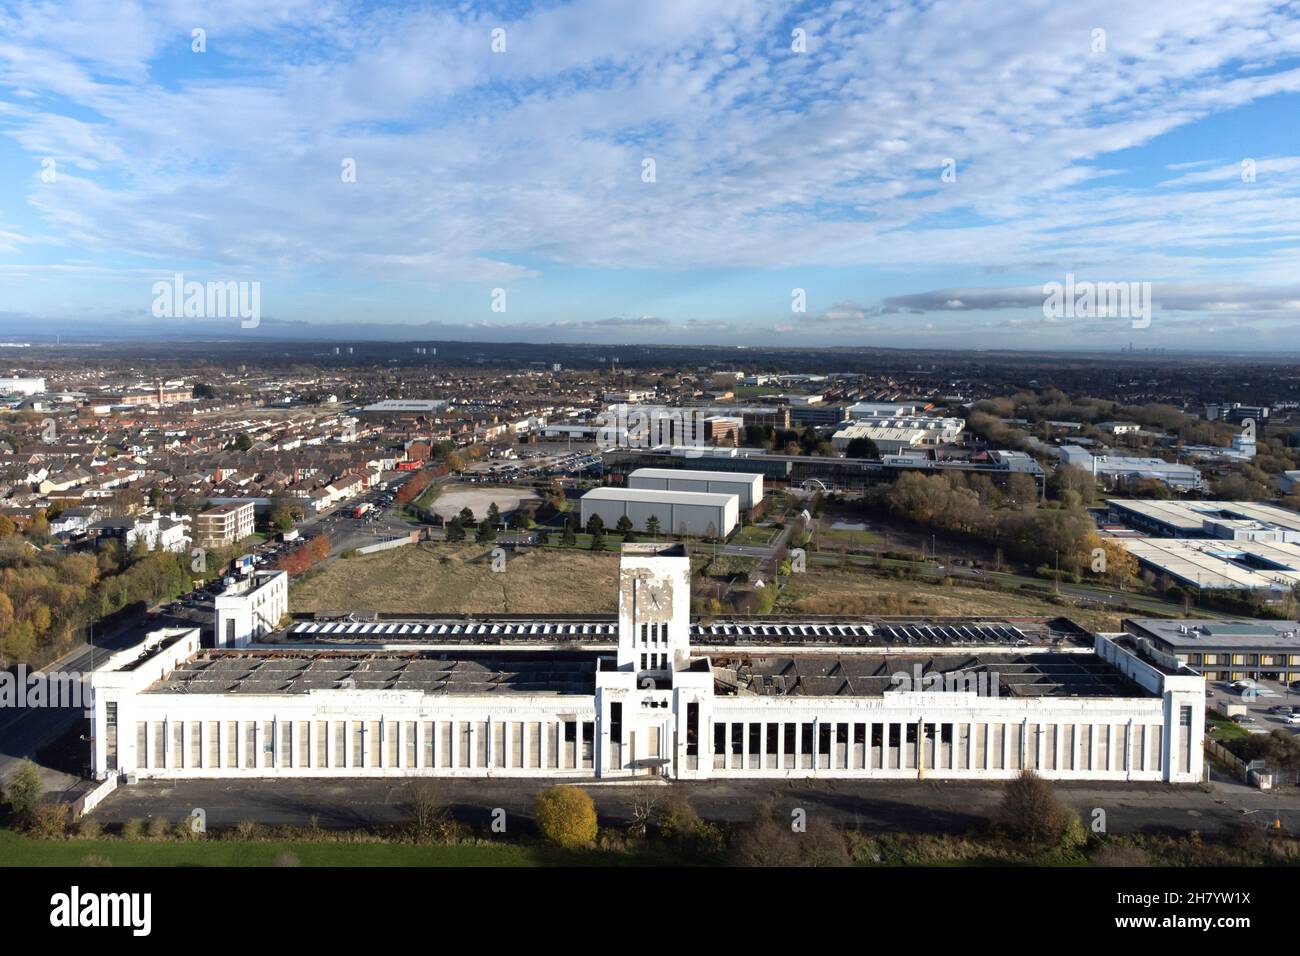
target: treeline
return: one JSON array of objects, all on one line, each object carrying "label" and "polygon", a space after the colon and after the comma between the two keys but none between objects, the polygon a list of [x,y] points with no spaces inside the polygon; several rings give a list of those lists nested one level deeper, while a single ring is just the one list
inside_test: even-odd
[{"label": "treeline", "polygon": [[206,576],[189,570],[188,556],[158,552],[132,558],[114,546],[107,546],[97,554],[79,553],[64,556],[7,551],[0,574],[0,666],[11,667],[20,664],[42,666],[70,649],[81,632],[89,625],[133,607],[143,608],[191,591],[193,579]]},{"label": "treeline", "polygon": [[308,539],[295,548],[280,556],[274,564],[275,569],[285,571],[292,575],[304,573],[329,555],[331,545],[327,535],[317,534]]},{"label": "treeline", "polygon": [[1016,478],[1024,477],[1031,486],[1037,484],[1026,476],[1014,476],[1006,491],[999,489],[987,476],[975,475],[969,479],[963,474],[926,475],[905,471],[892,485],[877,487],[867,499],[868,504],[917,524],[982,540],[999,548],[1008,558],[1032,565],[1054,566],[1059,552],[1060,571],[1076,576],[1092,568],[1094,549],[1102,548],[1109,554],[1081,502],[1051,502],[1049,507],[1035,507],[1036,487],[1032,498],[1023,484],[1019,491],[1012,487]]}]

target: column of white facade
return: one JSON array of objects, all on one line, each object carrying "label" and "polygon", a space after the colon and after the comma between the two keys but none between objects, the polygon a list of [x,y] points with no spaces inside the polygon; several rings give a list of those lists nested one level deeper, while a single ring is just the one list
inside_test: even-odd
[{"label": "column of white facade", "polygon": [[[512,721],[506,720],[503,727],[503,752],[501,762],[504,768],[510,769],[513,763],[512,736]],[[600,751],[599,738],[593,731],[593,747],[595,751]],[[593,768],[598,766],[597,761],[600,757],[601,753],[593,753]]]},{"label": "column of white facade", "polygon": [[750,721],[748,720],[741,724],[742,729],[741,738],[741,770],[748,770],[750,762],[749,757]]},{"label": "column of white facade", "polygon": [[1005,722],[1001,724],[1002,732],[1002,770],[1010,769],[1009,759],[1010,753],[1010,747],[1009,730],[1012,725]]},{"label": "column of white facade", "polygon": [[238,769],[244,769],[246,762],[245,752],[246,750],[246,733],[244,721],[233,721],[234,731],[236,738],[236,765]]},{"label": "column of white facade", "polygon": [[197,766],[207,768],[212,767],[212,762],[210,758],[211,751],[209,739],[209,722],[205,719],[198,720],[199,738],[199,760]]},{"label": "column of white facade", "polygon": [[784,770],[784,742],[786,738],[786,722],[779,722],[776,726],[777,737],[776,744],[776,769]]},{"label": "column of white facade", "polygon": [[522,724],[521,731],[522,735],[521,744],[521,764],[523,769],[527,770],[530,766],[530,744],[532,735],[531,732],[531,722],[526,721]]}]

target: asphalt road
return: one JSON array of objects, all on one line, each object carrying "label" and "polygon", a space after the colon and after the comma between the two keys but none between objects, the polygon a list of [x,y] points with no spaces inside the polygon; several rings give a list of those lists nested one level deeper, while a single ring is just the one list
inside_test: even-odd
[{"label": "asphalt road", "polygon": [[[209,826],[224,827],[248,820],[275,825],[310,825],[314,817],[322,828],[345,829],[404,822],[413,786],[428,782],[440,800],[465,822],[482,825],[495,807],[528,822],[536,792],[555,781],[459,779],[431,780],[322,778],[318,779],[171,781],[147,780],[117,789],[93,814],[105,824],[160,816],[174,822],[202,807]],[[963,833],[993,819],[1002,798],[1001,784],[909,781],[714,781],[694,783],[619,784],[579,782],[592,796],[603,821],[630,821],[633,801],[680,788],[703,817],[719,821],[741,822],[753,819],[757,807],[769,800],[783,811],[802,807],[810,817],[825,816],[835,823],[875,831]],[[1056,784],[1057,795],[1090,822],[1097,808],[1104,810],[1107,832],[1220,832],[1244,820],[1265,827],[1277,817],[1291,833],[1300,828],[1300,790],[1291,788],[1266,794],[1233,781],[1219,780],[1205,787],[1146,784]]]}]

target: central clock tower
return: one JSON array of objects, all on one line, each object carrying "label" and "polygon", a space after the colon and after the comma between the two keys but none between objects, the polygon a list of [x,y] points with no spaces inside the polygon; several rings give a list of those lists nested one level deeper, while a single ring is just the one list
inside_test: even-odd
[{"label": "central clock tower", "polygon": [[619,586],[619,636],[617,666],[620,671],[634,671],[640,680],[669,678],[675,669],[686,666],[689,656],[690,600],[690,563],[684,547],[679,544],[638,543],[623,545]]}]

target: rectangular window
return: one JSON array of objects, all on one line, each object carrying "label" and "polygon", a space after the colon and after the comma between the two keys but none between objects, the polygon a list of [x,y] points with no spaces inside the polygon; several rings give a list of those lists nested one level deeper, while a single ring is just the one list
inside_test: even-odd
[{"label": "rectangular window", "polygon": [[105,753],[106,769],[111,772],[118,770],[118,730],[117,723],[118,717],[117,702],[107,702],[105,706]]}]

